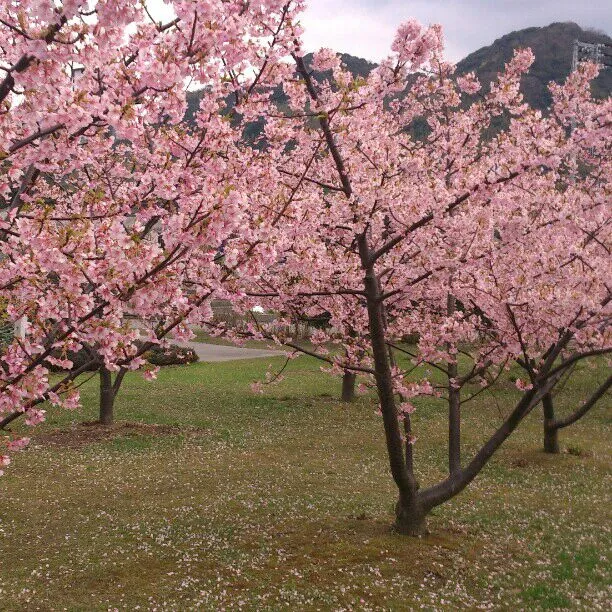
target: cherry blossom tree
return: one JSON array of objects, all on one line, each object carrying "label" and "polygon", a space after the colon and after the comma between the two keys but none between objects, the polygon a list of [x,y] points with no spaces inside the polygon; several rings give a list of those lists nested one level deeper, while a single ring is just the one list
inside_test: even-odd
[{"label": "cherry blossom tree", "polygon": [[[318,84],[303,59],[295,16],[301,2],[173,1],[176,19],[156,24],[140,2],[3,2],[0,101],[2,206],[0,287],[10,320],[28,317],[28,334],[14,340],[0,360],[0,411],[36,423],[43,419],[42,401],[69,408],[78,406],[78,368],[55,384],[49,383],[46,361],[70,367],[67,352],[88,345],[107,372],[140,368],[144,351],[171,333],[186,337],[189,323],[209,323],[211,296],[229,297],[246,312],[259,303],[281,312],[287,323],[328,313],[330,326],[313,334],[314,350],[284,336],[277,340],[327,362],[331,371],[360,373],[377,391],[392,475],[399,491],[395,522],[401,533],[422,534],[428,512],[467,487],[509,435],[578,360],[609,351],[609,224],[605,204],[609,191],[609,163],[586,190],[579,164],[592,149],[609,162],[609,104],[590,100],[588,68],[555,89],[552,112],[545,116],[524,104],[518,87],[534,56],[519,50],[485,96],[475,76],[455,77],[453,66],[443,61],[441,28],[410,21],[400,26],[389,57],[365,79],[352,77],[329,49],[315,54],[312,69],[332,75]],[[480,449],[467,460],[461,449],[461,404],[493,384],[514,360],[524,365],[528,379],[519,381],[520,398]],[[423,488],[415,477],[411,417],[420,396],[448,403],[449,477]],[[186,91],[192,82],[205,88],[194,130],[183,125]],[[259,146],[244,146],[243,127],[266,117]],[[280,107],[272,100],[281,81],[287,102]],[[420,339],[415,353],[402,341],[413,333]],[[425,374],[423,363],[441,373],[443,383]],[[25,444],[9,436],[3,442],[12,450]],[[142,330],[127,324],[127,315],[138,315]],[[425,135],[414,127],[426,121]]]},{"label": "cherry blossom tree", "polygon": [[[611,344],[609,327],[610,311],[607,307],[610,291],[610,216],[609,205],[612,156],[609,136],[611,99],[598,103],[583,96],[578,106],[578,98],[563,105],[566,112],[557,116],[557,120],[574,131],[575,153],[571,163],[552,190],[537,192],[537,184],[530,187],[541,202],[547,202],[559,212],[556,218],[542,225],[534,214],[531,223],[532,231],[524,230],[526,236],[537,234],[539,243],[523,241],[522,248],[534,258],[529,267],[522,265],[521,269],[527,271],[526,283],[536,290],[535,296],[543,300],[546,309],[532,314],[537,325],[548,329],[569,328],[587,312],[593,313],[590,323],[581,329],[579,341],[573,343],[573,348],[600,354],[608,353]],[[558,431],[576,422],[589,412],[606,394],[612,384],[612,376],[602,380],[596,389],[591,389],[583,403],[562,418],[556,417],[552,392],[543,396],[544,426],[544,451],[554,453],[559,452]],[[589,81],[597,75],[596,65],[587,65],[569,78],[577,89],[585,91]],[[528,379],[533,375],[529,360],[525,356],[518,360]],[[562,88],[552,85],[552,93],[560,102],[567,93]],[[534,247],[538,244],[547,246],[539,253],[534,253]],[[575,374],[573,367],[566,372],[566,379]],[[555,273],[547,276],[543,271]]]},{"label": "cherry blossom tree", "polygon": [[[609,106],[591,101],[586,72],[555,89],[554,107],[547,116],[526,106],[519,91],[520,81],[534,58],[529,50],[518,51],[486,95],[479,95],[480,85],[474,76],[455,77],[453,66],[441,60],[442,42],[439,26],[424,28],[412,20],[401,26],[392,46],[393,54],[365,79],[351,77],[330,49],[317,52],[309,69],[298,51],[293,54],[297,75],[284,83],[288,111],[267,113],[262,171],[268,172],[268,187],[257,194],[258,211],[253,219],[267,250],[276,253],[277,265],[263,258],[255,286],[244,285],[244,310],[257,301],[283,314],[287,323],[329,312],[331,328],[313,333],[314,350],[284,335],[277,341],[328,362],[332,373],[360,372],[377,390],[392,476],[400,492],[395,515],[399,532],[423,534],[426,514],[462,491],[477,475],[504,441],[577,360],[609,350],[609,289],[604,281],[610,259],[582,231],[607,233],[604,206],[608,187],[595,186],[595,201],[590,205],[578,194],[577,154],[609,134]],[[461,453],[461,404],[478,393],[473,386],[490,387],[516,359],[525,362],[530,379],[517,383],[522,394],[500,425],[468,460]],[[411,418],[419,397],[440,398],[448,404],[449,477],[423,488],[415,477]],[[421,364],[433,365],[446,382],[441,384],[422,373]],[[418,334],[420,344],[413,354],[402,341],[410,334]],[[317,84],[311,70],[331,71],[331,78]],[[425,119],[429,133],[418,138],[415,122]],[[579,129],[570,130],[582,108]],[[251,331],[271,337],[254,323]],[[588,275],[577,254],[587,261]],[[334,341],[340,350],[328,351]]]},{"label": "cherry blossom tree", "polygon": [[[240,143],[247,105],[288,70],[278,58],[300,33],[292,18],[301,3],[270,0],[252,5],[239,1],[172,1],[175,18],[166,23],[156,23],[143,3],[111,0],[15,3],[9,0],[0,3],[0,69],[5,73],[0,85],[0,195],[2,208],[0,286],[10,320],[28,318],[26,337],[16,338],[1,357],[0,406],[3,427],[23,414],[30,425],[43,420],[42,401],[72,409],[79,405],[77,376],[93,366],[120,373],[143,366],[142,354],[170,333],[180,338],[189,334],[188,323],[210,319],[209,299],[213,294],[224,297],[224,286],[249,256],[249,250],[237,252],[228,243],[220,259],[218,247],[244,227],[252,150]],[[71,368],[67,354],[84,346],[92,348],[92,360],[51,384],[47,364]],[[188,88],[195,84],[205,88],[193,130],[183,124]],[[10,436],[1,439],[11,449],[24,445]],[[138,316],[140,328],[130,325],[126,315]],[[225,108],[231,95],[234,111]]]}]

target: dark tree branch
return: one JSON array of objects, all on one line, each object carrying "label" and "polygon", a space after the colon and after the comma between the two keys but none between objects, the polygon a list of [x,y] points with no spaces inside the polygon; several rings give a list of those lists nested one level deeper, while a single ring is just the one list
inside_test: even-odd
[{"label": "dark tree branch", "polygon": [[553,420],[549,425],[551,429],[561,429],[569,426],[576,422],[591,410],[600,399],[605,395],[612,385],[612,374],[606,380],[591,396],[583,405],[567,417]]}]

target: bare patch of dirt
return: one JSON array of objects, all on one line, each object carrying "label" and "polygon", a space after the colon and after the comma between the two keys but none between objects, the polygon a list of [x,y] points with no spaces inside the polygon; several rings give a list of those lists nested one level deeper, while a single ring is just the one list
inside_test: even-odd
[{"label": "bare patch of dirt", "polygon": [[173,425],[151,424],[136,422],[119,421],[109,427],[94,421],[90,421],[74,425],[68,429],[55,430],[42,433],[35,438],[35,442],[42,445],[59,446],[71,448],[79,448],[93,443],[121,438],[131,438],[143,436],[159,436],[183,433],[193,433],[200,430],[196,428],[189,428]]}]

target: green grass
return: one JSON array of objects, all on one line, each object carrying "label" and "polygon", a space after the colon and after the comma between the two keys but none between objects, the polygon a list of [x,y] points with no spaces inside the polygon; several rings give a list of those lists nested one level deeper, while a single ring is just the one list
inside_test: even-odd
[{"label": "green grass", "polygon": [[[302,357],[290,363],[283,382],[256,396],[248,385],[265,374],[266,359],[164,368],[154,384],[133,373],[127,376],[116,406],[119,421],[142,421],[141,429],[119,425],[105,436],[78,423],[96,418],[96,379],[83,386],[85,408],[77,413],[49,411],[47,423],[33,430],[31,448],[16,456],[0,482],[0,610],[216,609],[277,610],[471,609],[484,608],[507,610],[610,609],[610,413],[603,402],[579,423],[561,433],[562,445],[582,452],[548,456],[541,452],[540,413],[534,412],[465,492],[433,513],[428,523],[432,534],[423,539],[405,538],[390,531],[395,492],[388,470],[381,424],[371,395],[348,406],[336,401],[340,382],[321,373],[316,361]],[[424,486],[444,476],[446,448],[443,406],[423,400],[414,416],[418,476]],[[485,393],[464,407],[465,459],[487,437],[518,394],[509,381],[492,397]],[[584,367],[558,400],[560,412],[575,406],[603,374]]]},{"label": "green grass", "polygon": [[[229,346],[236,346],[233,342],[222,336],[213,336],[204,330],[197,328],[193,330],[195,335],[194,341],[198,342],[202,342],[210,344]],[[270,349],[278,350],[279,347],[272,342],[253,339],[245,339],[241,345],[246,348],[265,349]]]}]

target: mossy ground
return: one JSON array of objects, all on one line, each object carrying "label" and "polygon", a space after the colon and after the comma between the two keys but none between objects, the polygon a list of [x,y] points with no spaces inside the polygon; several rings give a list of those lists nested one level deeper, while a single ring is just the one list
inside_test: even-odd
[{"label": "mossy ground", "polygon": [[[259,396],[250,392],[250,382],[263,376],[268,364],[266,359],[163,368],[156,383],[147,383],[137,374],[127,376],[116,405],[118,421],[151,425],[134,426],[121,423],[105,434],[77,423],[95,419],[96,379],[84,386],[85,409],[74,413],[50,411],[47,423],[33,430],[31,448],[16,456],[0,482],[0,610],[210,609],[301,610],[609,609],[612,594],[610,590],[610,413],[605,400],[578,424],[560,433],[562,448],[572,450],[553,457],[541,452],[541,413],[535,410],[466,491],[433,513],[428,524],[431,534],[423,540],[400,536],[390,530],[395,493],[388,470],[381,423],[370,395],[348,406],[337,401],[339,382],[320,372],[317,362],[303,357],[290,363],[285,380]],[[443,407],[421,401],[414,419],[418,476],[425,485],[445,476],[446,432]],[[464,455],[466,459],[509,410],[517,391],[509,381],[494,397],[484,393],[464,407]],[[603,375],[601,370],[582,368],[557,400],[562,411],[576,405]]]}]

